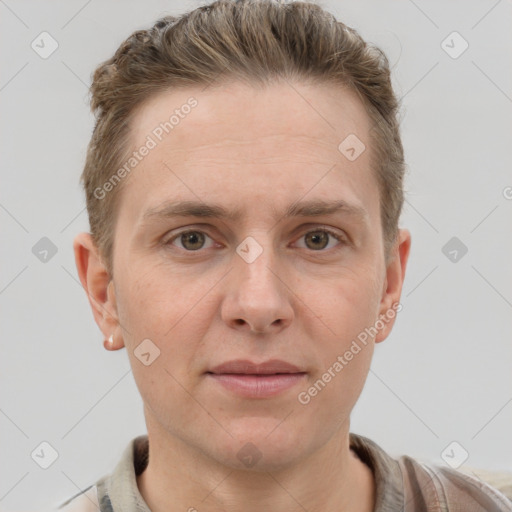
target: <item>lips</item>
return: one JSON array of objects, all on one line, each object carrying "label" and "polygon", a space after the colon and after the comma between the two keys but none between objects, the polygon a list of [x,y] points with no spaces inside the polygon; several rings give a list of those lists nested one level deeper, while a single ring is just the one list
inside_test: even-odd
[{"label": "lips", "polygon": [[276,359],[272,359],[258,364],[247,360],[235,360],[224,363],[214,367],[207,373],[220,374],[234,374],[257,375],[285,374],[296,373],[306,373],[296,366],[284,361]]},{"label": "lips", "polygon": [[246,398],[259,399],[270,398],[294,387],[303,382],[307,373],[296,366],[281,360],[274,359],[261,363],[256,363],[246,360],[233,360],[214,367],[205,374],[214,383],[230,393]]}]

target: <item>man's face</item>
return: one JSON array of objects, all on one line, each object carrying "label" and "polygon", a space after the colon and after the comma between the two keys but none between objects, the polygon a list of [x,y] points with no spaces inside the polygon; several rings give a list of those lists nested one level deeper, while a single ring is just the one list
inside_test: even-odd
[{"label": "man's face", "polygon": [[[343,356],[364,329],[374,324],[384,310],[386,279],[377,182],[370,168],[369,118],[355,94],[332,87],[276,84],[261,91],[235,82],[218,88],[190,89],[162,93],[146,103],[133,120],[133,148],[145,145],[149,134],[157,143],[125,180],[116,227],[114,258],[114,283],[118,317],[136,382],[144,401],[148,431],[161,439],[172,437],[225,464],[240,467],[243,450],[263,454],[258,467],[283,467],[308,455],[328,443],[339,430],[348,431],[350,413],[365,383],[374,343],[359,344],[361,350],[339,370],[331,370],[332,378],[315,394],[306,392]],[[248,360],[256,364],[277,359],[298,367],[300,375],[256,377],[211,374],[217,365],[235,360]],[[167,205],[184,201],[219,205],[238,214],[233,218],[190,216],[160,216],[154,213]],[[289,207],[317,201],[346,203],[347,208],[317,216],[285,216]],[[198,104],[159,142],[154,130],[193,95]],[[353,162],[337,146],[352,133],[367,147]],[[161,354],[147,366],[136,356],[144,339],[145,359],[153,359],[155,345]]]}]

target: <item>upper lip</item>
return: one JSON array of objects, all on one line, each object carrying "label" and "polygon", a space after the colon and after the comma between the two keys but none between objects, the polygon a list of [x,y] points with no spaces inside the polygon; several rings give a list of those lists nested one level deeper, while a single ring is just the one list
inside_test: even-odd
[{"label": "upper lip", "polygon": [[248,360],[234,360],[223,363],[210,369],[207,373],[222,374],[252,374],[256,375],[261,374],[294,373],[305,373],[296,366],[284,361],[276,359],[272,359],[258,364]]}]

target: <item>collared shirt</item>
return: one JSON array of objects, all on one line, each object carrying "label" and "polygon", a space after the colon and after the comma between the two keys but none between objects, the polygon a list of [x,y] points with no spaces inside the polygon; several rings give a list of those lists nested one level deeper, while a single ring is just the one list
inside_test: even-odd
[{"label": "collared shirt", "polygon": [[[443,511],[462,512],[512,512],[512,502],[499,491],[480,480],[449,468],[427,465],[407,456],[393,458],[370,439],[350,433],[350,446],[360,459],[372,469],[376,487],[376,500],[374,512],[439,512]],[[95,483],[60,505],[57,510],[63,512],[151,512],[139,491],[136,479],[146,468],[148,461],[148,435],[143,435],[132,439],[126,448],[120,460],[112,473],[101,478]]]}]

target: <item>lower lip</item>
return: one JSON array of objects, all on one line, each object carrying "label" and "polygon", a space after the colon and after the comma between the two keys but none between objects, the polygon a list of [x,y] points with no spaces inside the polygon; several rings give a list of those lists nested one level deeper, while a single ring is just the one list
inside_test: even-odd
[{"label": "lower lip", "polygon": [[209,376],[229,390],[241,396],[251,398],[265,398],[274,396],[286,390],[291,388],[303,380],[306,374],[302,373],[275,374],[265,375],[220,374],[210,373]]}]

